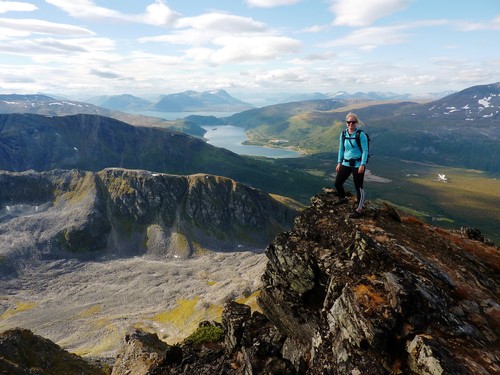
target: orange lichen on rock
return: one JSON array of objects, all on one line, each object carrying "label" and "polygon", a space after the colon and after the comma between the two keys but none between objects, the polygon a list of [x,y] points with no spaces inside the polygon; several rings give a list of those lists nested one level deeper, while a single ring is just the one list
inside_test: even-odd
[{"label": "orange lichen on rock", "polygon": [[354,287],[354,291],[357,301],[364,305],[365,307],[370,308],[377,309],[381,305],[387,303],[381,294],[380,294],[371,286],[363,284],[360,284]]}]

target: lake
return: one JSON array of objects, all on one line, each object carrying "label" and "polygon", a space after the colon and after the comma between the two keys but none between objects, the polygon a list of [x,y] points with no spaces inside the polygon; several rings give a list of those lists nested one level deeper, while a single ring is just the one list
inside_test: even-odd
[{"label": "lake", "polygon": [[[243,128],[229,125],[223,126],[207,126],[203,127],[207,132],[204,136],[208,143],[214,146],[224,148],[241,155],[260,156],[271,158],[292,158],[301,157],[300,153],[291,150],[265,147],[253,145],[246,145],[241,144],[248,139]],[[190,115],[194,115],[213,116],[218,118],[231,116],[235,112],[169,112],[147,111],[131,111],[130,113],[162,118],[168,120],[182,119]]]},{"label": "lake", "polygon": [[224,148],[241,155],[260,156],[271,158],[292,158],[301,157],[300,153],[291,150],[265,147],[253,145],[246,145],[241,144],[248,139],[243,128],[229,125],[222,126],[206,126],[202,127],[207,131],[204,136],[208,143],[214,146]]}]

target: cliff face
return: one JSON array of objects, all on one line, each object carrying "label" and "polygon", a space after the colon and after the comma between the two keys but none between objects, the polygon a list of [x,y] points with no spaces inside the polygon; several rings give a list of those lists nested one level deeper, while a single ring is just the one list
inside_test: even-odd
[{"label": "cliff face", "polygon": [[106,255],[149,255],[185,257],[206,250],[218,250],[264,248],[275,235],[290,226],[296,214],[295,210],[279,202],[267,194],[226,178],[208,175],[177,176],[137,170],[107,169],[96,173],[73,170],[56,170],[48,172],[24,172],[20,173],[0,172],[0,237],[2,256],[1,267],[17,269],[22,263],[64,254],[79,257],[90,257]]}]

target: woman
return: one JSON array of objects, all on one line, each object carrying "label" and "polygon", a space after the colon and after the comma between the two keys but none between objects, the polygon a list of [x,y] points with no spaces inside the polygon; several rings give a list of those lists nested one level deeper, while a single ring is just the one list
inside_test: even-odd
[{"label": "woman", "polygon": [[[362,210],[365,197],[365,193],[363,189],[363,184],[365,172],[365,167],[368,157],[368,140],[366,134],[357,128],[358,120],[357,116],[353,113],[348,113],[346,117],[346,125],[347,129],[340,134],[339,150],[338,155],[338,163],[336,167],[336,173],[335,186],[339,199],[334,203],[337,205],[347,203],[346,193],[343,185],[352,172],[354,185],[356,190],[357,195],[356,210],[348,216],[352,218],[358,218],[362,216]],[[359,132],[360,148],[356,139],[356,132]]]}]

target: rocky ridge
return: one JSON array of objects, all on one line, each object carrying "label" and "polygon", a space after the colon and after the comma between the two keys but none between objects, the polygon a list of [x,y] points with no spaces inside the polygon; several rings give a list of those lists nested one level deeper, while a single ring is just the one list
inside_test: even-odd
[{"label": "rocky ridge", "polygon": [[124,256],[148,254],[152,256],[169,257],[187,257],[208,250],[222,251],[227,250],[264,248],[277,233],[291,226],[296,210],[261,191],[246,186],[227,178],[205,174],[181,176],[112,168],[95,173],[76,170],[55,170],[47,172],[0,172],[0,236],[2,261],[0,266],[4,272],[16,270],[25,265],[38,260],[63,256],[90,258],[107,255]]},{"label": "rocky ridge", "polygon": [[[146,126],[147,122],[125,122],[95,114],[80,114],[65,116],[57,116],[22,113],[0,114],[0,170],[20,172],[28,170],[45,171],[56,169],[78,169],[96,172],[113,167],[145,170],[171,174],[186,175],[201,173],[228,177],[246,185],[268,192],[285,196],[307,202],[312,193],[324,186],[325,178],[314,176],[300,169],[285,167],[261,158],[239,155],[225,149],[213,146],[198,138],[160,125]],[[185,126],[196,126],[193,117],[185,121]],[[201,129],[200,135],[206,131]]]},{"label": "rocky ridge", "polygon": [[[411,217],[403,217],[390,206],[377,207],[368,202],[364,218],[357,220],[349,219],[350,205],[334,206],[335,194],[325,193],[312,198],[310,207],[296,218],[293,229],[279,234],[266,249],[268,264],[262,277],[264,285],[258,300],[263,313],[251,312],[249,306],[228,303],[222,316],[223,340],[197,342],[187,340],[178,345],[164,346],[156,336],[135,331],[127,335],[113,368],[113,375],[125,374],[132,368],[141,369],[137,374],[372,374],[497,374],[500,370],[498,337],[500,321],[500,306],[498,302],[498,280],[500,261],[498,248],[482,239],[477,230],[457,232],[448,231],[427,225]],[[203,323],[217,327],[221,323]]]},{"label": "rocky ridge", "polygon": [[[264,287],[258,301],[264,313],[251,313],[249,308],[233,303],[227,304],[223,318],[225,341],[195,348],[188,342],[178,347],[175,359],[163,354],[149,370],[155,374],[179,374],[193,371],[200,374],[492,374],[500,372],[498,341],[500,310],[498,303],[498,269],[500,264],[498,249],[484,241],[463,237],[467,232],[450,232],[426,225],[411,217],[403,218],[390,206],[368,208],[362,220],[348,219],[349,206],[334,207],[334,194],[322,194],[312,198],[312,205],[297,218],[293,230],[280,234],[267,248],[268,265],[263,277]],[[206,360],[218,350],[218,360]],[[115,367],[114,374],[124,374]]]},{"label": "rocky ridge", "polygon": [[332,193],[313,197],[311,207],[298,217],[291,232],[280,234],[267,250],[269,261],[263,280],[265,286],[260,297],[260,304],[265,314],[287,338],[282,355],[291,360],[298,372],[312,373],[353,374],[422,373],[486,374],[499,372],[498,332],[500,307],[498,303],[498,271],[500,264],[498,249],[490,244],[465,238],[459,234],[426,225],[411,217],[403,218],[390,206],[368,208],[365,219],[357,221],[346,218],[346,208],[334,208]]}]

